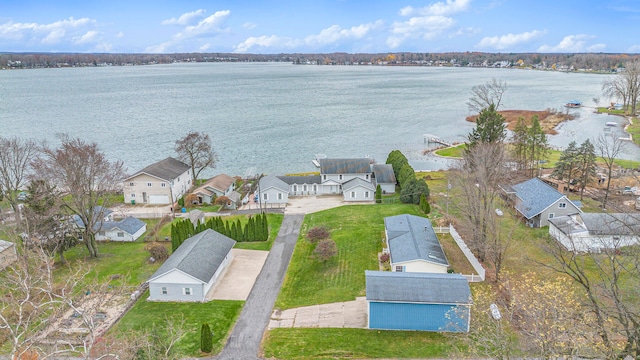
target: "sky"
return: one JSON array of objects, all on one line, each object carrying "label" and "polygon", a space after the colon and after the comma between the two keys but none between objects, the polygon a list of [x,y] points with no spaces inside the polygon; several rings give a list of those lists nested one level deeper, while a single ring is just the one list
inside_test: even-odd
[{"label": "sky", "polygon": [[526,52],[555,53],[597,52],[610,53],[640,53],[640,0],[450,0],[432,1],[392,0],[173,0],[52,1],[48,0],[2,0],[0,7],[0,52],[151,53],[211,52],[266,54],[291,53],[332,53],[457,52],[474,51],[498,53]]}]

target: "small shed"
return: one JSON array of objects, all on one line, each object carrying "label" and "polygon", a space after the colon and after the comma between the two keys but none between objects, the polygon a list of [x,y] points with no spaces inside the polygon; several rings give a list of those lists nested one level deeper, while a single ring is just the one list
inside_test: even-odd
[{"label": "small shed", "polygon": [[213,230],[208,229],[185,240],[178,248],[148,280],[150,295],[148,300],[163,301],[184,301],[201,302],[206,300],[206,295],[224,269],[231,261],[231,251],[236,242],[228,237]]},{"label": "small shed", "polygon": [[366,295],[368,315],[368,325],[370,329],[427,331],[444,332],[469,332],[470,316],[471,295],[468,281],[460,274],[407,273],[399,272],[365,271],[366,283]]}]

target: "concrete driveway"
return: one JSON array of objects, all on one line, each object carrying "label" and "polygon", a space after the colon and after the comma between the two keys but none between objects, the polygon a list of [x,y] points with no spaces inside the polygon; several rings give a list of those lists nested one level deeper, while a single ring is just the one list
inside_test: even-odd
[{"label": "concrete driveway", "polygon": [[264,264],[268,255],[267,251],[232,249],[231,251],[233,259],[221,275],[219,279],[206,296],[207,300],[245,300],[247,299]]},{"label": "concrete driveway", "polygon": [[358,297],[355,301],[343,302],[309,306],[285,310],[283,311],[275,310],[272,315],[267,329],[283,328],[367,328],[367,305],[365,297]]},{"label": "concrete driveway", "polygon": [[289,197],[287,205],[285,209],[285,214],[305,214],[312,213],[344,205],[374,204],[374,202],[345,202],[342,195],[322,195],[320,196],[303,196]]}]

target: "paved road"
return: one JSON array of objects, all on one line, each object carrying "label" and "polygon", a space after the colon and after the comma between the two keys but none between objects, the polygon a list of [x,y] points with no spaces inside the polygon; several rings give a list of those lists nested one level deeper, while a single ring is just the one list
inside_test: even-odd
[{"label": "paved road", "polygon": [[298,237],[304,216],[303,214],[291,214],[284,217],[279,233],[270,251],[265,263],[247,300],[223,351],[213,359],[258,359],[257,355],[259,351],[263,334],[269,322],[273,307],[281,286]]}]

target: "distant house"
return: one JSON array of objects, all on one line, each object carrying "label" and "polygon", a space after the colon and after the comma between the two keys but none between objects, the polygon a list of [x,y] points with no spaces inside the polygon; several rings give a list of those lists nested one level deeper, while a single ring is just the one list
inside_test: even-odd
[{"label": "distant house", "polygon": [[534,178],[512,186],[506,185],[500,186],[503,192],[504,197],[526,220],[527,225],[535,228],[549,226],[549,219],[559,216],[563,216],[571,214],[580,213],[581,211],[576,205],[564,195],[538,178]]},{"label": "distant house", "polygon": [[375,201],[375,187],[370,181],[366,181],[358,177],[356,177],[342,184],[343,197],[344,201],[352,202],[359,201]]},{"label": "distant house", "polygon": [[368,312],[368,328],[373,329],[430,331],[447,332],[469,332],[470,314],[471,296],[468,282],[462,275],[454,274],[412,273],[373,271],[365,271],[366,285],[366,296]]},{"label": "distant house", "polygon": [[374,181],[374,186],[380,185],[383,194],[391,194],[395,193],[396,179],[393,169],[392,165],[388,164],[372,164],[372,169]]},{"label": "distant house", "polygon": [[227,196],[228,200],[226,204],[224,204],[223,208],[226,209],[233,210],[237,209],[239,205],[241,202],[241,194],[236,191],[231,191]]},{"label": "distant house", "polygon": [[202,302],[206,300],[206,296],[224,269],[231,261],[231,250],[237,242],[211,229],[207,229],[185,240],[151,277],[148,281],[150,294],[148,300],[155,301],[187,301]]},{"label": "distant house", "polygon": [[549,220],[549,234],[560,243],[568,250],[574,252],[598,252],[610,249],[617,249],[627,246],[640,244],[640,216],[632,213],[577,213],[577,214],[555,217]]},{"label": "distant house", "polygon": [[125,203],[129,204],[171,204],[175,202],[188,191],[191,186],[191,166],[171,157],[165,159],[150,165],[132,175],[124,180],[124,185],[123,190]]},{"label": "distant house", "polygon": [[273,175],[268,175],[261,178],[259,182],[259,201],[262,205],[271,204],[286,204],[288,200],[289,192],[289,185],[278,177]]},{"label": "distant house", "polygon": [[413,215],[403,214],[384,218],[386,243],[390,256],[391,270],[394,272],[414,272],[437,273],[447,273],[449,264],[439,241],[429,219]]},{"label": "distant house", "polygon": [[[97,205],[94,209],[94,216],[101,216],[102,218],[96,220],[93,228],[95,232],[95,239],[99,241],[122,241],[129,242],[137,240],[146,230],[146,223],[134,217],[129,216],[119,220],[115,220],[113,216],[113,211]],[[74,215],[73,218],[78,229],[84,229],[84,224],[78,215]]]},{"label": "distant house", "polygon": [[17,260],[17,255],[15,245],[14,243],[3,240],[0,240],[0,271],[3,270]]},{"label": "distant house", "polygon": [[199,204],[212,204],[217,197],[224,196],[228,197],[235,189],[235,179],[232,177],[225,174],[220,174],[208,180],[196,189],[191,192],[196,195]]}]

